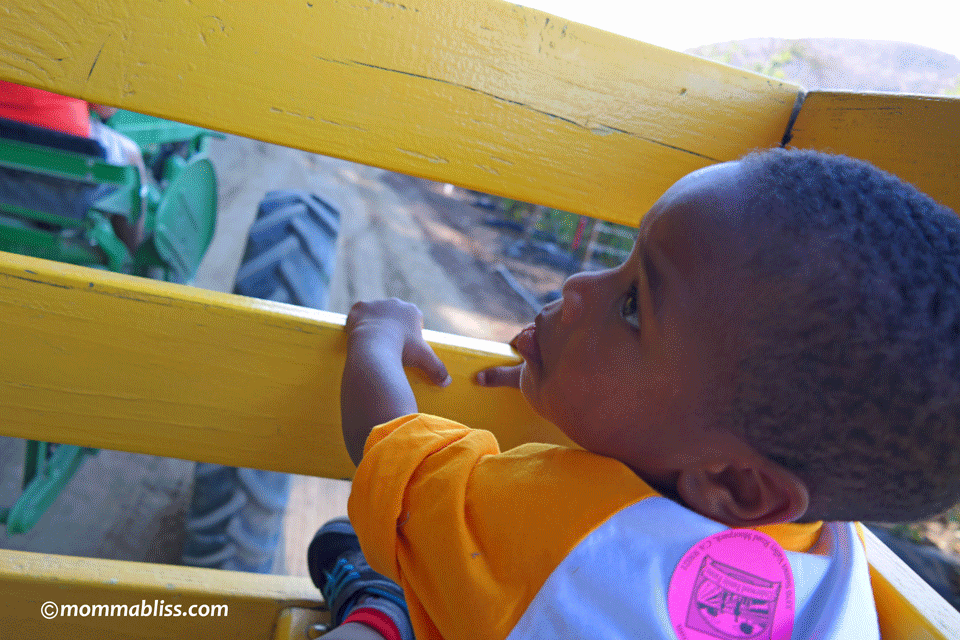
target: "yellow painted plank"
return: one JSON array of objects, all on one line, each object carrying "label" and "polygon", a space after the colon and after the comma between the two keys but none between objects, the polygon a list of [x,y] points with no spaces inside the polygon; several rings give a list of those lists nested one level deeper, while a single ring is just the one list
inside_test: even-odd
[{"label": "yellow painted plank", "polygon": [[[60,556],[0,549],[0,617],[6,630],[15,630],[16,638],[62,638],[100,640],[168,640],[172,638],[229,638],[233,640],[263,640],[271,637],[283,611],[322,607],[322,598],[309,579],[131,562]],[[153,614],[159,604],[165,615],[144,615],[144,602]],[[108,608],[91,609],[92,605],[104,605]],[[131,607],[138,606],[136,616]]]},{"label": "yellow painted plank", "polygon": [[304,640],[310,638],[311,628],[318,623],[329,623],[329,612],[322,613],[314,609],[308,609],[297,607],[292,607],[284,610],[279,616],[273,636],[274,640]]},{"label": "yellow painted plank", "polygon": [[[0,404],[0,434],[49,441],[335,478],[351,477],[354,470],[342,443],[339,412],[339,387],[346,347],[342,315],[187,287],[0,252]],[[486,366],[518,359],[506,345],[428,331],[427,335],[455,379],[452,388],[438,389],[415,372],[411,376],[421,409],[494,431],[505,448],[530,440],[565,441],[557,429],[534,414],[516,389],[484,389],[472,383],[475,373]]]},{"label": "yellow painted plank", "polygon": [[806,96],[792,131],[791,147],[815,149],[848,155],[869,161],[913,184],[960,214],[960,98],[887,94],[862,94],[838,92],[811,92]]},{"label": "yellow painted plank", "polygon": [[870,568],[871,582],[877,604],[882,637],[886,640],[954,640],[960,637],[960,613],[946,601],[914,572],[870,531],[862,526],[861,531],[865,542]]},{"label": "yellow painted plank", "polygon": [[[343,316],[8,254],[0,254],[0,351],[6,355],[0,383],[0,433],[9,435],[333,477],[348,477],[353,471],[341,444],[338,412],[339,380],[344,354]],[[554,428],[533,415],[517,391],[476,388],[470,379],[481,367],[510,360],[507,347],[430,332],[428,337],[450,369],[455,384],[444,391],[413,378],[421,408],[493,430],[507,447],[528,440],[563,441]],[[917,582],[918,578],[867,533],[873,578],[887,638],[956,638],[957,614]],[[50,575],[66,575],[72,595],[82,604],[84,593],[99,586],[80,576],[88,570],[54,559],[49,566]],[[32,565],[10,561],[0,572],[33,575]],[[95,575],[105,575],[98,565],[91,568]],[[222,588],[215,582],[201,590]]]},{"label": "yellow painted plank", "polygon": [[0,11],[0,78],[134,110],[632,225],[670,184],[693,169],[781,143],[800,87],[702,59],[644,44],[499,0],[460,0],[455,5],[427,0],[384,1],[380,0],[279,0],[268,2],[105,0],[95,5],[39,0],[11,0]]},{"label": "yellow painted plank", "polygon": [[[19,637],[47,637],[51,628],[72,633],[71,638],[142,639],[184,637],[266,638],[272,628],[276,638],[300,637],[304,627],[323,616],[316,611],[322,600],[308,579],[104,560],[76,558],[0,549],[0,619],[19,631]],[[883,637],[888,640],[946,640],[960,637],[960,615],[868,531],[864,532]],[[59,616],[49,620],[42,617],[40,606],[49,601],[60,605],[132,605],[147,603],[155,607],[159,600],[188,613],[190,605],[227,605],[226,615],[203,617],[150,616],[150,625],[143,624],[143,617],[114,615]]]}]

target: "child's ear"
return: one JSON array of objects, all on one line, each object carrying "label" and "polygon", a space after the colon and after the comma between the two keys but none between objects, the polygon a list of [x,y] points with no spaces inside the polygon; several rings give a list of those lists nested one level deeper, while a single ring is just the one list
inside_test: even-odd
[{"label": "child's ear", "polygon": [[793,474],[773,461],[760,458],[748,460],[717,462],[681,471],[677,483],[677,492],[686,505],[701,514],[732,527],[743,528],[796,521],[806,513],[809,505],[809,494],[805,483]]}]

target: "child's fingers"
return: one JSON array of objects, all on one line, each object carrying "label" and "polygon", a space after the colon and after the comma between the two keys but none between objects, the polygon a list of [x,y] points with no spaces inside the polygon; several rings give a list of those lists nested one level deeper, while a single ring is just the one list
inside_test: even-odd
[{"label": "child's fingers", "polygon": [[480,386],[495,387],[507,386],[512,387],[519,388],[522,364],[509,366],[493,367],[480,371],[477,375],[477,382]]},{"label": "child's fingers", "polygon": [[403,365],[420,368],[434,383],[445,388],[453,381],[444,364],[425,341],[420,340],[408,344],[403,355]]}]

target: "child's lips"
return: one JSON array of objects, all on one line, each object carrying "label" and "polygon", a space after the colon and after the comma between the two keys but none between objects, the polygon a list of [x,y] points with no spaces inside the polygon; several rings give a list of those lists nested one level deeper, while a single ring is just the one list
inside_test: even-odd
[{"label": "child's lips", "polygon": [[540,366],[542,363],[540,353],[540,347],[537,339],[535,323],[531,323],[523,328],[516,338],[515,347],[526,362]]}]

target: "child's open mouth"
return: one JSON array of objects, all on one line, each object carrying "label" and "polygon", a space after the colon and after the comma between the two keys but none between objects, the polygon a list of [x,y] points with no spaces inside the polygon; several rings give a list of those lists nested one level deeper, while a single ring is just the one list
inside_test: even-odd
[{"label": "child's open mouth", "polygon": [[540,367],[542,363],[540,353],[540,347],[537,340],[535,323],[531,323],[525,327],[519,333],[515,342],[516,349],[527,363],[530,363]]}]

